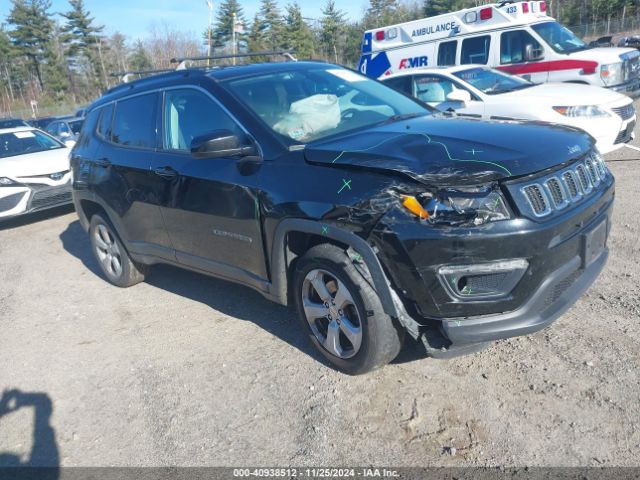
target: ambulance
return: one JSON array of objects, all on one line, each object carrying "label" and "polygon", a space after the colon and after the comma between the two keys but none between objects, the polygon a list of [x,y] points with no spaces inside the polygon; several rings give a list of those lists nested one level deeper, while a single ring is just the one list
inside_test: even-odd
[{"label": "ambulance", "polygon": [[475,64],[485,65],[523,77],[535,83],[554,82],[571,82],[605,87],[632,96],[640,96],[640,51],[630,48],[592,48],[548,15],[545,1],[503,1],[446,14],[366,31],[362,43],[362,53],[359,64],[360,71],[370,77],[379,78],[398,72],[429,67]]}]

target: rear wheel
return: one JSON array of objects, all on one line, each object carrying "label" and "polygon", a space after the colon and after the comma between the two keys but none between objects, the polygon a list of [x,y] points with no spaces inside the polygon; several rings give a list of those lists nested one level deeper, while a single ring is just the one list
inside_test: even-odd
[{"label": "rear wheel", "polygon": [[400,351],[405,332],[384,312],[377,294],[357,269],[343,250],[333,245],[324,244],[311,248],[298,262],[294,278],[296,305],[301,323],[315,347],[337,368],[348,374],[362,374],[386,364],[393,360]]},{"label": "rear wheel", "polygon": [[146,268],[133,262],[114,230],[110,223],[98,214],[92,215],[89,232],[93,251],[102,271],[111,284],[121,287],[128,287],[136,284],[144,280]]}]

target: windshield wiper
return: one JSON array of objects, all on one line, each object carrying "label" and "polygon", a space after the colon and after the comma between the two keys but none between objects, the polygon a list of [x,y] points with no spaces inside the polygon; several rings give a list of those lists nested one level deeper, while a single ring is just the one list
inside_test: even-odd
[{"label": "windshield wiper", "polygon": [[399,114],[393,115],[389,117],[381,123],[392,123],[398,121],[405,120],[418,117],[419,116],[427,115],[428,113],[426,112],[424,113],[417,113]]}]

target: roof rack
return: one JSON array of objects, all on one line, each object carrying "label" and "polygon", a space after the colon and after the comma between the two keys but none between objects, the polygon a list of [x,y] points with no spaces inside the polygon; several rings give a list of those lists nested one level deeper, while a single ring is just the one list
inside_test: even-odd
[{"label": "roof rack", "polygon": [[235,58],[241,58],[265,56],[281,56],[290,61],[297,61],[293,51],[282,50],[276,51],[265,51],[214,56],[190,57],[174,58],[169,61],[173,64],[179,64],[175,68],[127,71],[110,73],[111,77],[120,78],[121,83],[127,83],[131,82],[131,77],[137,75],[139,76],[173,72],[184,70],[188,68],[199,69],[208,68],[205,66],[187,66],[187,62],[193,62],[207,60],[213,60]]},{"label": "roof rack", "polygon": [[295,51],[283,50],[279,50],[277,51],[265,51],[223,55],[215,56],[190,57],[174,58],[170,60],[170,63],[179,63],[175,70],[182,70],[187,68],[187,62],[201,61],[206,60],[214,60],[236,58],[242,58],[264,56],[282,56],[291,61],[297,61],[294,55]]},{"label": "roof rack", "polygon": [[120,78],[122,83],[129,83],[131,80],[130,76],[136,75],[155,74],[171,72],[176,71],[172,68],[170,69],[164,69],[144,70],[140,70],[110,73],[109,76],[114,77]]}]

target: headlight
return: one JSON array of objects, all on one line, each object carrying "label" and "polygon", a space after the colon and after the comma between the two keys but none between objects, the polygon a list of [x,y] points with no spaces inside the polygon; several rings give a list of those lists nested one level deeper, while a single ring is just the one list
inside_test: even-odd
[{"label": "headlight", "polygon": [[452,188],[439,191],[435,194],[426,193],[417,196],[409,195],[402,195],[402,206],[421,220],[438,225],[463,226],[476,226],[495,221],[506,220],[512,216],[500,191],[491,187],[475,187],[473,188]]},{"label": "headlight", "polygon": [[624,79],[624,70],[622,61],[617,63],[609,64],[601,66],[601,70],[600,72],[601,78],[606,86],[611,86],[623,83]]},{"label": "headlight", "polygon": [[9,178],[5,177],[0,177],[0,186],[6,186],[11,185],[17,183],[15,182]]},{"label": "headlight", "polygon": [[587,118],[601,118],[608,117],[611,115],[601,108],[592,104],[591,106],[557,106],[553,107],[554,110],[564,116],[572,118],[582,117]]}]

